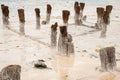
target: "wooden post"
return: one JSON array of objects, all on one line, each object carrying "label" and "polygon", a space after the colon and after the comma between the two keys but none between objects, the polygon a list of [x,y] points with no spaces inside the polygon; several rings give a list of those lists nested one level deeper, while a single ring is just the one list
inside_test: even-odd
[{"label": "wooden post", "polygon": [[107,11],[104,11],[103,20],[102,27],[101,36],[102,38],[106,37],[107,25],[110,23],[109,14]]},{"label": "wooden post", "polygon": [[100,7],[98,7],[96,11],[97,13],[98,18],[99,17],[103,17],[104,13],[104,8]]},{"label": "wooden post", "polygon": [[63,22],[66,26],[68,23],[69,17],[70,13],[71,12],[67,10],[63,10],[62,13]]},{"label": "wooden post", "polygon": [[40,29],[40,9],[39,8],[35,8],[36,18],[36,29]]},{"label": "wooden post", "polygon": [[104,11],[103,20],[102,30],[101,33],[101,37],[106,37],[107,25],[111,24],[110,23],[110,14],[112,10],[113,6],[112,8],[112,5],[107,5],[106,7],[106,11]]},{"label": "wooden post", "polygon": [[67,35],[67,26],[60,26],[60,32],[62,36],[62,37],[66,37]]},{"label": "wooden post", "polygon": [[20,32],[21,34],[25,34],[24,25],[25,27],[25,20],[24,9],[18,9],[19,20],[20,24]]},{"label": "wooden post", "polygon": [[109,13],[111,13],[111,12],[113,8],[113,6],[111,5],[107,5],[106,7],[106,11]]},{"label": "wooden post", "polygon": [[0,73],[1,77],[1,79],[0,80],[20,80],[21,66],[19,65],[10,65],[2,69]]},{"label": "wooden post", "polygon": [[60,34],[58,42],[58,50],[60,53],[64,53],[66,55],[71,55],[69,54],[74,53],[74,46],[72,42],[72,36],[71,35],[67,33],[67,26],[60,26]]},{"label": "wooden post", "polygon": [[78,2],[76,1],[74,4],[74,11],[78,5],[79,6]]},{"label": "wooden post", "polygon": [[58,51],[63,54],[67,54],[67,44],[65,43],[65,39],[67,36],[67,27],[65,26],[60,26],[60,33],[58,43]]},{"label": "wooden post", "polygon": [[4,4],[1,4],[2,15],[4,14],[3,7],[4,9]]},{"label": "wooden post", "polygon": [[102,20],[104,13],[104,8],[100,7],[99,6],[96,10],[97,14],[97,23],[95,25],[96,29],[102,29],[102,25],[103,19]]},{"label": "wooden post", "polygon": [[80,24],[82,24],[83,20],[83,12],[85,5],[86,4],[81,2],[80,5]]},{"label": "wooden post", "polygon": [[4,17],[5,19],[4,12],[4,4],[1,4],[1,7],[2,15],[3,25],[4,23]]},{"label": "wooden post", "polygon": [[79,7],[78,2],[75,2],[74,6],[75,16],[74,15],[75,23],[76,25],[80,25],[80,19],[79,21],[80,15],[80,5]]},{"label": "wooden post", "polygon": [[113,6],[111,5],[107,5],[106,8],[106,13],[107,13],[109,18],[108,19],[108,24],[110,24],[110,14],[113,8]]},{"label": "wooden post", "polygon": [[67,36],[67,45],[68,49],[67,47],[68,51],[67,49],[67,55],[73,54],[74,52],[74,44],[72,42],[73,40],[71,35],[69,33]]},{"label": "wooden post", "polygon": [[86,4],[81,2],[80,5],[82,12],[84,9],[85,5]]},{"label": "wooden post", "polygon": [[6,25],[6,28],[8,24],[9,26],[9,19],[8,21],[9,17],[9,10],[8,6],[6,6],[3,4],[1,5],[2,13],[3,25]]},{"label": "wooden post", "polygon": [[115,48],[113,47],[108,47],[100,49],[100,57],[102,70],[105,71],[114,70],[116,67],[115,52]]},{"label": "wooden post", "polygon": [[50,17],[52,8],[50,4],[47,4],[47,12],[46,19],[46,23],[47,25],[50,21]]},{"label": "wooden post", "polygon": [[51,26],[51,46],[54,47],[56,46],[57,40],[57,29],[58,23],[56,22],[55,24]]}]

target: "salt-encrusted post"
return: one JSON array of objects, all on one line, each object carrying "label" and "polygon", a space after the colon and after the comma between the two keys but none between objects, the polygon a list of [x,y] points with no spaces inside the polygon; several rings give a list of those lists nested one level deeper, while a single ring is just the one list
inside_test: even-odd
[{"label": "salt-encrusted post", "polygon": [[74,9],[75,13],[74,17],[75,23],[76,25],[80,25],[80,19],[79,21],[80,15],[80,7],[77,1],[76,3],[75,1],[74,5]]},{"label": "salt-encrusted post", "polygon": [[9,7],[4,5],[4,4],[1,5],[2,13],[3,25],[7,25],[5,26],[9,25]]},{"label": "salt-encrusted post", "polygon": [[100,7],[99,6],[96,10],[97,14],[97,23],[95,24],[95,28],[98,29],[102,29],[103,19],[104,12],[104,8]]},{"label": "salt-encrusted post", "polygon": [[113,47],[108,47],[100,49],[100,53],[101,67],[103,71],[115,70],[114,69],[116,68],[116,64],[115,53],[115,48]]},{"label": "salt-encrusted post", "polygon": [[19,29],[21,34],[25,34],[24,25],[25,27],[25,20],[24,9],[18,9],[18,12],[20,25],[19,27],[21,28]]},{"label": "salt-encrusted post", "polygon": [[58,50],[60,53],[67,54],[67,44],[65,43],[65,39],[67,36],[67,27],[65,26],[60,26],[60,33],[58,43]]},{"label": "salt-encrusted post", "polygon": [[69,55],[74,53],[74,46],[72,42],[72,36],[71,35],[67,33],[67,27],[65,26],[60,26],[60,33],[58,43],[58,50],[61,54],[62,53],[66,55]]},{"label": "salt-encrusted post", "polygon": [[0,80],[20,80],[21,68],[21,66],[19,65],[10,65],[2,69],[0,73],[0,77],[1,79]]},{"label": "salt-encrusted post", "polygon": [[40,9],[39,8],[35,8],[36,18],[36,29],[40,29]]},{"label": "salt-encrusted post", "polygon": [[3,4],[1,4],[1,5],[2,17],[4,14],[4,10],[3,10],[5,5]]},{"label": "salt-encrusted post", "polygon": [[111,12],[113,8],[113,6],[111,5],[107,5],[106,7],[106,11],[109,13],[111,13]]},{"label": "salt-encrusted post", "polygon": [[109,13],[109,22],[108,22],[110,25],[110,15],[113,8],[113,6],[111,5],[107,5],[106,8],[106,12]]},{"label": "salt-encrusted post", "polygon": [[62,13],[63,23],[66,25],[68,25],[69,15],[70,17],[70,11],[66,10],[63,10]]},{"label": "salt-encrusted post", "polygon": [[47,11],[46,20],[46,24],[50,23],[50,19],[52,8],[50,4],[47,4]]},{"label": "salt-encrusted post", "polygon": [[51,47],[56,47],[57,41],[57,29],[58,23],[57,22],[51,26]]},{"label": "salt-encrusted post", "polygon": [[80,24],[82,24],[83,18],[83,12],[85,5],[86,4],[81,2],[80,5]]},{"label": "salt-encrusted post", "polygon": [[5,19],[4,12],[4,4],[1,4],[1,7],[2,15],[3,25],[4,23],[4,17]]},{"label": "salt-encrusted post", "polygon": [[74,11],[76,7],[77,6],[80,4],[76,1],[74,4]]},{"label": "salt-encrusted post", "polygon": [[107,26],[110,24],[110,14],[112,10],[113,7],[111,5],[107,5],[109,6],[106,6],[106,11],[104,11],[103,20],[102,30],[101,33],[101,37],[106,37]]},{"label": "salt-encrusted post", "polygon": [[103,38],[106,37],[107,25],[108,25],[110,21],[109,20],[109,13],[105,11],[104,10],[103,20],[102,27],[101,36],[99,36]]}]

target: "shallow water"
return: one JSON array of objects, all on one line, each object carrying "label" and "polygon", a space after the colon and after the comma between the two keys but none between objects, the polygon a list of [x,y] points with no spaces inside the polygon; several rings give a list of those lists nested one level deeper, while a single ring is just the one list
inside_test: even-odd
[{"label": "shallow water", "polygon": [[55,56],[54,56],[53,60],[52,64],[53,62],[53,67],[56,72],[60,75],[60,80],[67,80],[67,77],[69,77],[69,73],[72,68],[73,68],[74,64],[74,55],[69,56],[61,55],[57,55]]}]

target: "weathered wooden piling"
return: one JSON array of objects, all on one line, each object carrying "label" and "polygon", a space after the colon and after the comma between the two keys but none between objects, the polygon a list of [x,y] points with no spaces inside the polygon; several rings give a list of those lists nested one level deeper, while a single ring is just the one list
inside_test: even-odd
[{"label": "weathered wooden piling", "polygon": [[116,68],[116,64],[115,53],[115,48],[113,47],[108,47],[100,49],[100,53],[101,67],[103,71],[115,70],[114,69]]},{"label": "weathered wooden piling", "polygon": [[83,11],[85,6],[85,3],[82,3],[81,1],[80,5],[81,11]]},{"label": "weathered wooden piling", "polygon": [[57,22],[51,26],[51,46],[54,47],[56,46],[57,42],[57,29],[58,23]]},{"label": "weathered wooden piling", "polygon": [[104,13],[104,8],[100,7],[98,7],[96,11],[97,13],[98,18],[99,17],[103,17]]},{"label": "weathered wooden piling", "polygon": [[86,4],[81,2],[80,5],[80,24],[82,24],[83,20],[83,12],[85,5]]},{"label": "weathered wooden piling", "polygon": [[62,13],[63,22],[66,26],[68,23],[69,18],[70,14],[70,11],[66,10],[63,10]]},{"label": "weathered wooden piling", "polygon": [[4,17],[5,19],[4,12],[4,4],[1,4],[1,8],[2,14],[3,26],[4,24]]},{"label": "weathered wooden piling", "polygon": [[46,23],[47,25],[50,21],[50,19],[52,8],[50,4],[47,4],[47,12],[46,19]]},{"label": "weathered wooden piling", "polygon": [[9,25],[9,7],[4,5],[3,3],[1,6],[2,13],[3,25],[7,25],[5,26]]},{"label": "weathered wooden piling", "polygon": [[104,8],[100,7],[98,7],[96,8],[97,16],[97,23],[95,24],[95,28],[98,29],[102,29],[103,19],[104,12]]},{"label": "weathered wooden piling", "polygon": [[58,50],[60,53],[67,54],[67,44],[65,43],[65,39],[67,36],[67,27],[65,26],[60,26],[60,33],[58,43]]},{"label": "weathered wooden piling", "polygon": [[36,29],[40,29],[40,9],[39,8],[35,8],[36,18]]},{"label": "weathered wooden piling", "polygon": [[1,4],[1,8],[2,14],[3,16],[4,12],[3,9],[5,5],[3,4]]},{"label": "weathered wooden piling", "polygon": [[24,9],[18,9],[18,13],[20,25],[19,28],[20,26],[20,32],[21,34],[25,34],[24,25],[25,27],[25,20]]},{"label": "weathered wooden piling", "polygon": [[21,66],[19,65],[10,65],[2,69],[0,73],[1,79],[0,80],[20,80],[21,68]]},{"label": "weathered wooden piling", "polygon": [[104,11],[103,18],[103,22],[101,34],[101,37],[106,37],[107,25],[111,24],[110,23],[110,14],[112,10],[113,6],[111,5],[107,5],[106,7],[106,11]]},{"label": "weathered wooden piling", "polygon": [[107,19],[109,20],[108,23],[109,25],[110,23],[110,15],[113,8],[113,6],[111,5],[107,5],[106,8],[106,13],[107,13],[109,18]]},{"label": "weathered wooden piling", "polygon": [[113,8],[113,6],[111,5],[107,5],[106,8],[106,12],[111,13],[111,12]]},{"label": "weathered wooden piling", "polygon": [[80,7],[78,3],[79,2],[75,2],[74,7],[75,14],[74,17],[75,23],[76,25],[80,25],[80,19],[79,21],[80,15]]},{"label": "weathered wooden piling", "polygon": [[60,26],[60,33],[58,43],[58,50],[61,54],[62,53],[66,55],[71,55],[69,54],[74,53],[74,46],[72,42],[72,36],[71,35],[67,33],[67,26]]},{"label": "weathered wooden piling", "polygon": [[79,7],[79,3],[76,1],[74,4],[74,11],[78,5]]},{"label": "weathered wooden piling", "polygon": [[106,11],[104,11],[103,20],[102,26],[101,37],[106,37],[107,27],[107,26],[110,22],[109,13]]}]

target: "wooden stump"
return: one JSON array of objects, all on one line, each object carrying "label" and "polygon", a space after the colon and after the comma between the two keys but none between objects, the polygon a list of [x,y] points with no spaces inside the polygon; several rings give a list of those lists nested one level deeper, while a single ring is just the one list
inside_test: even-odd
[{"label": "wooden stump", "polygon": [[80,20],[79,21],[81,26],[83,22],[83,12],[85,5],[85,3],[80,3]]},{"label": "wooden stump", "polygon": [[106,11],[104,11],[103,20],[105,24],[109,24],[110,22],[109,17],[109,13]]},{"label": "wooden stump", "polygon": [[1,4],[1,7],[2,15],[3,25],[4,23],[4,17],[5,19],[4,12],[4,4]]},{"label": "wooden stump", "polygon": [[80,14],[80,6],[78,5],[76,5],[74,11],[75,9],[75,13]]},{"label": "wooden stump", "polygon": [[20,25],[20,32],[21,34],[25,34],[24,25],[25,27],[25,20],[24,9],[18,9],[18,13]]},{"label": "wooden stump", "polygon": [[47,12],[46,19],[46,23],[47,25],[50,21],[50,17],[52,8],[50,4],[47,4]]},{"label": "wooden stump", "polygon": [[103,20],[102,27],[101,36],[102,38],[106,37],[107,27],[108,24],[110,24],[110,21],[109,14],[111,14],[106,11],[104,11]]},{"label": "wooden stump", "polygon": [[115,52],[115,48],[113,47],[108,47],[100,49],[100,57],[102,70],[105,71],[114,70],[116,67]]},{"label": "wooden stump", "polygon": [[66,37],[67,35],[67,26],[60,26],[60,32],[62,36],[62,37]]},{"label": "wooden stump", "polygon": [[61,54],[62,53],[66,55],[71,55],[69,54],[74,53],[74,46],[72,42],[72,36],[71,35],[67,33],[67,27],[65,26],[60,26],[60,34],[58,42],[58,50]]},{"label": "wooden stump", "polygon": [[113,6],[111,5],[107,5],[106,8],[106,12],[111,13],[111,12],[113,8]]},{"label": "wooden stump", "polygon": [[3,24],[7,26],[8,24],[9,26],[9,19],[8,21],[9,17],[9,7],[4,5],[4,4],[1,5],[2,13]]},{"label": "wooden stump", "polygon": [[74,17],[75,21],[75,24],[78,25],[80,24],[80,19],[79,21],[80,15],[80,5],[79,7],[78,2],[75,2],[74,7],[75,13]]},{"label": "wooden stump", "polygon": [[35,8],[36,18],[36,29],[40,29],[40,9],[39,8]]},{"label": "wooden stump", "polygon": [[69,16],[70,15],[70,11],[66,10],[63,10],[62,13],[63,22],[64,24],[68,24]]},{"label": "wooden stump", "polygon": [[100,7],[99,6],[96,10],[97,14],[97,21],[96,26],[95,24],[96,29],[102,29],[103,19],[104,12],[104,8]]},{"label": "wooden stump", "polygon": [[1,4],[2,16],[4,13],[3,9],[4,11],[4,6],[6,5],[2,4]]},{"label": "wooden stump", "polygon": [[71,35],[69,33],[67,36],[67,48],[68,46],[67,51],[67,55],[73,54],[74,52],[74,44],[72,42],[73,40]]},{"label": "wooden stump", "polygon": [[46,15],[46,20],[42,21],[42,23],[43,25],[48,24],[50,23],[50,19],[51,13],[52,8],[50,4],[47,4],[47,8]]},{"label": "wooden stump", "polygon": [[55,24],[51,26],[51,46],[54,47],[56,46],[57,40],[57,29],[58,23],[56,22]]},{"label": "wooden stump", "polygon": [[79,7],[79,3],[76,1],[74,4],[74,11],[78,5]]},{"label": "wooden stump", "polygon": [[106,37],[107,25],[111,24],[110,23],[110,14],[112,10],[113,6],[112,8],[112,5],[107,5],[106,7],[106,11],[104,11],[103,18],[103,22],[101,34],[101,37]]},{"label": "wooden stump", "polygon": [[5,17],[9,17],[9,7],[8,6],[4,6],[3,11],[3,12],[5,16]]},{"label": "wooden stump", "polygon": [[80,7],[83,12],[85,5],[85,3],[80,3]]},{"label": "wooden stump", "polygon": [[51,14],[51,12],[52,8],[50,4],[47,4],[47,13],[50,14]]},{"label": "wooden stump", "polygon": [[20,80],[21,66],[19,65],[10,65],[2,69],[0,73],[1,73],[0,76],[1,74],[1,79],[0,80]]},{"label": "wooden stump", "polygon": [[19,20],[21,23],[25,23],[25,20],[24,9],[18,9]]},{"label": "wooden stump", "polygon": [[103,17],[104,13],[104,8],[100,7],[99,6],[96,10],[98,18],[99,17]]},{"label": "wooden stump", "polygon": [[65,39],[67,36],[67,30],[66,26],[60,26],[60,33],[58,41],[58,51],[63,54],[67,54],[67,44],[65,43]]},{"label": "wooden stump", "polygon": [[103,17],[106,24],[110,24],[110,14],[113,8],[113,6],[111,5],[107,5],[106,8],[106,12],[104,12],[104,16]]}]

